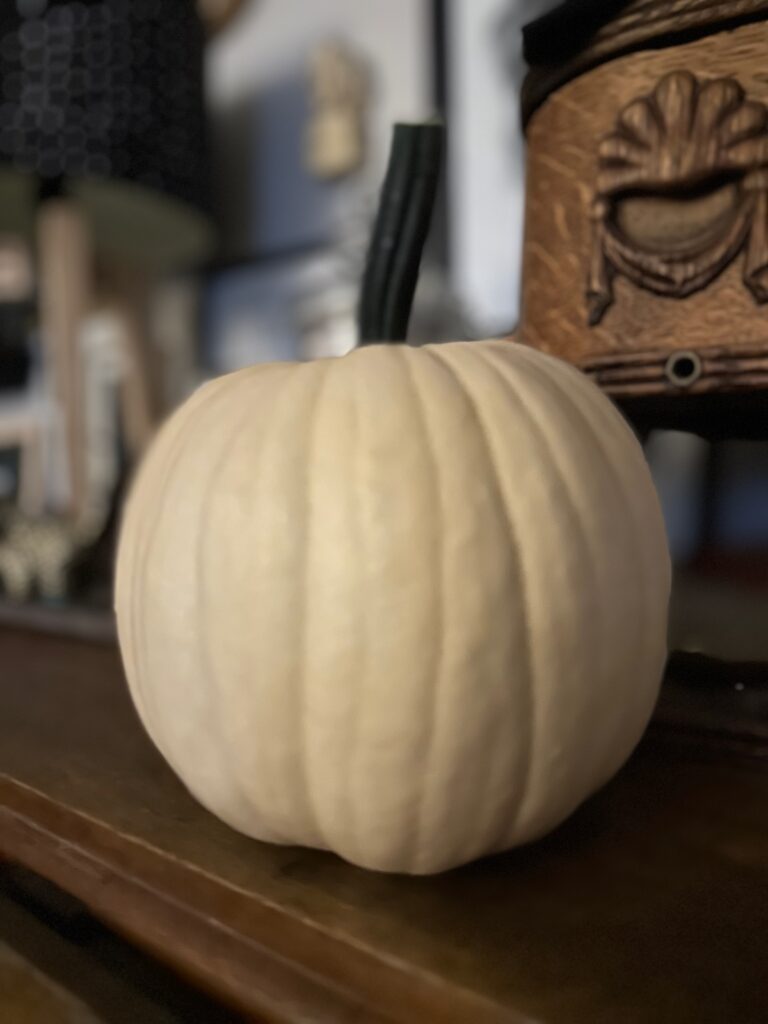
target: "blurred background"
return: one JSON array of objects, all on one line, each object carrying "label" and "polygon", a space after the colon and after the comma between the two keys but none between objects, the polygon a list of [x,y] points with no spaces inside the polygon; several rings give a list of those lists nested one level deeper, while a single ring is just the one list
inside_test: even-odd
[{"label": "blurred background", "polygon": [[[356,313],[361,274],[394,122],[443,117],[447,128],[446,166],[411,322],[411,343],[511,335],[518,315],[526,156],[517,108],[524,74],[520,28],[556,4],[531,0],[313,0],[3,0],[0,30],[0,610],[79,609],[108,614],[115,533],[126,482],[163,417],[207,378],[261,361],[340,355],[357,344]],[[709,444],[692,435],[653,433],[645,444],[661,494],[679,576],[672,625],[674,644],[743,660],[768,659],[768,645],[761,626],[768,599],[768,451],[763,443],[731,441]],[[723,600],[742,609],[738,629],[718,630]]]}]

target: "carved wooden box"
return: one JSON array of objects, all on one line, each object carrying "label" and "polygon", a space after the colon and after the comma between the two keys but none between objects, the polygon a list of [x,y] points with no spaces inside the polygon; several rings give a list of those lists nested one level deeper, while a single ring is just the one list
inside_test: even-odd
[{"label": "carved wooden box", "polygon": [[768,29],[768,3],[719,0],[634,0],[600,25],[588,44],[566,59],[532,71],[524,93],[529,159],[521,337],[527,344],[575,362],[618,399],[680,400],[694,396],[756,394],[768,387]]}]

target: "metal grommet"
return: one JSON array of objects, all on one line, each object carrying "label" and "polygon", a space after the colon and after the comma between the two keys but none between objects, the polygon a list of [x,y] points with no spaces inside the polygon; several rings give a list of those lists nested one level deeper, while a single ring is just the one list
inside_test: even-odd
[{"label": "metal grommet", "polygon": [[702,372],[702,365],[701,360],[697,353],[687,350],[681,350],[670,355],[665,365],[665,374],[670,383],[679,388],[688,388],[698,380]]}]

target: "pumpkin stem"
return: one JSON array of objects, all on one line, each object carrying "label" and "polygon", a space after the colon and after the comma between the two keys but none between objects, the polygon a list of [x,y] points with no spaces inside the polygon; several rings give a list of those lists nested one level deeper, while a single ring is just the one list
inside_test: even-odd
[{"label": "pumpkin stem", "polygon": [[392,147],[364,272],[359,312],[360,344],[380,341],[405,341],[422,255],[428,232],[438,186],[442,155],[444,128],[440,121],[419,124],[395,124]]}]

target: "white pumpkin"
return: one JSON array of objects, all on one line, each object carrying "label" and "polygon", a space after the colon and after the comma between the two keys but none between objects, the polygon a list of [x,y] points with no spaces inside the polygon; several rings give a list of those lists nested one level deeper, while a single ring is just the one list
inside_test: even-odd
[{"label": "white pumpkin", "polygon": [[399,344],[362,348],[340,359],[253,367],[206,385],[166,423],[137,478],[128,504],[119,553],[116,600],[120,640],[131,693],[150,736],[195,797],[231,826],[263,841],[326,848],[359,865],[389,871],[430,874],[533,839],[553,828],[616,772],[639,740],[655,703],[664,661],[670,566],[659,504],[641,448],[618,412],[584,375],[558,361],[511,342],[482,342],[410,348]]}]

